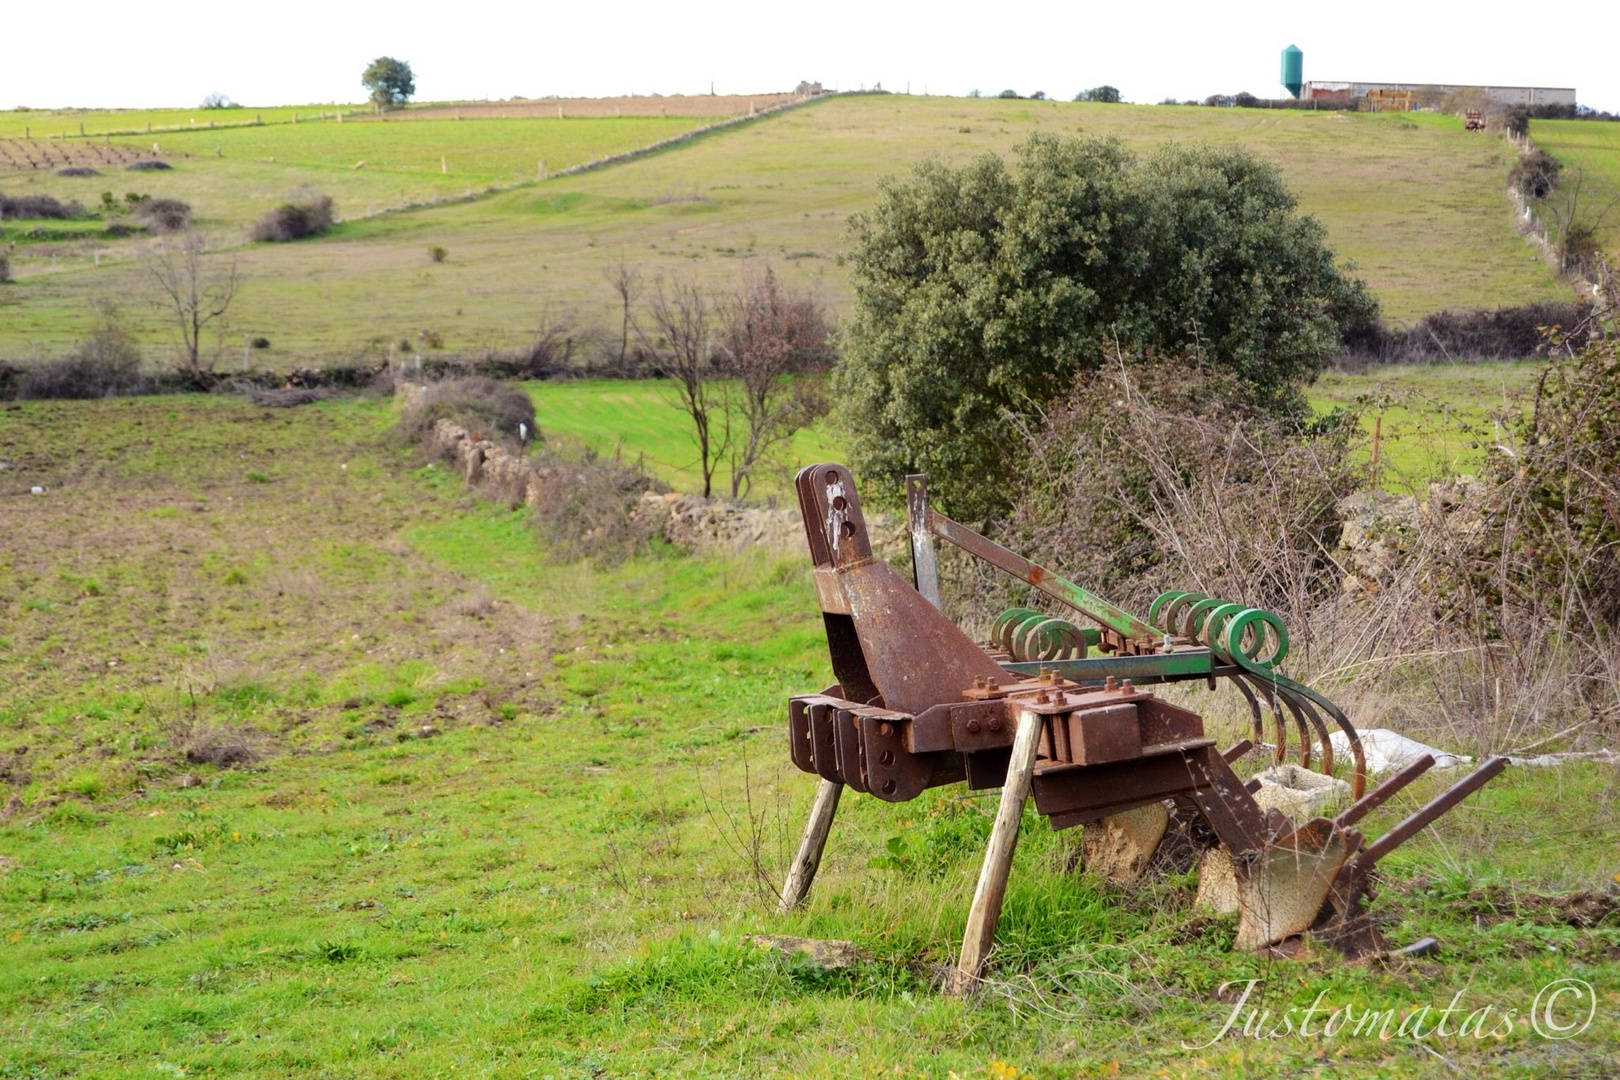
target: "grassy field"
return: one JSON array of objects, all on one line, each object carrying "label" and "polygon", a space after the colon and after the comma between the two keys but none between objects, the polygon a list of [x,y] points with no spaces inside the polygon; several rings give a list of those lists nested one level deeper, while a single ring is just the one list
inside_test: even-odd
[{"label": "grassy field", "polygon": [[1542,366],[1538,361],[1375,368],[1360,374],[1326,372],[1308,391],[1311,405],[1319,414],[1340,406],[1360,405],[1364,411],[1362,456],[1369,457],[1375,428],[1379,434],[1380,486],[1397,493],[1422,492],[1431,480],[1478,472],[1489,447],[1503,441],[1501,419],[1517,416],[1522,406],[1519,396],[1531,387]]},{"label": "grassy field", "polygon": [[1559,159],[1569,171],[1562,181],[1562,191],[1572,191],[1571,174],[1578,172],[1581,181],[1580,196],[1581,218],[1602,219],[1599,235],[1612,260],[1620,258],[1620,124],[1569,120],[1537,120],[1532,123],[1531,137],[1535,143]]},{"label": "grassy field", "polygon": [[[522,513],[473,502],[445,472],[381,445],[389,404],[348,400],[285,412],[193,397],[15,405],[0,412],[0,501],[7,522],[0,581],[0,1076],[560,1076],[717,1075],[1076,1076],[1611,1076],[1620,1065],[1620,928],[1588,925],[1536,894],[1606,886],[1620,845],[1620,789],[1611,766],[1512,771],[1389,860],[1376,910],[1396,917],[1396,941],[1439,936],[1439,959],[1348,966],[1323,956],[1281,963],[1229,952],[1233,923],[1190,908],[1188,881],[1176,877],[1121,894],[1064,869],[1077,837],[1027,821],[988,993],[970,1003],[938,996],[929,975],[956,952],[992,803],[941,792],[904,806],[847,798],[809,906],[789,918],[773,915],[766,887],[782,873],[814,782],[787,766],[780,730],[783,697],[831,680],[806,561],[717,561],[651,553],[613,570],[549,563]],[[1253,979],[1274,1017],[1288,1007],[1517,1009],[1521,1019],[1498,1037],[1447,1036],[1213,1039],[1234,1007],[1220,984]],[[1594,1024],[1569,1042],[1543,1040],[1523,1021],[1540,987],[1580,977],[1600,995]],[[742,936],[763,931],[853,940],[863,957],[851,971],[829,973],[755,949]],[[220,732],[257,749],[259,760],[231,769],[186,760],[186,750],[221,745]],[[1376,819],[1386,824],[1434,789],[1421,782]]]},{"label": "grassy field", "polygon": [[[320,242],[235,248],[248,213],[312,186],[332,193],[346,217],[414,200],[414,193],[457,192],[517,176],[554,157],[542,140],[571,125],[618,124],[626,132],[657,121],[478,120],[299,125],[174,135],[195,154],[171,174],[141,174],[138,190],[186,198],[198,206],[224,249],[215,261],[237,260],[245,282],[232,316],[233,333],[263,333],[276,343],[268,359],[283,366],[354,356],[372,344],[434,330],[454,352],[524,344],[543,312],[571,312],[586,327],[605,319],[614,298],[602,271],[623,258],[651,277],[689,274],[715,284],[736,280],[745,262],[770,260],[789,283],[817,290],[837,309],[849,301],[847,283],[835,264],[847,216],[872,204],[878,178],[931,154],[957,162],[984,151],[1004,152],[1034,130],[1119,136],[1143,151],[1169,138],[1243,143],[1279,164],[1305,210],[1323,220],[1336,251],[1357,264],[1397,323],[1439,308],[1489,306],[1560,297],[1565,292],[1515,231],[1503,189],[1512,154],[1504,144],[1463,132],[1448,118],[873,96],[830,99],[696,140],[672,150],[591,173],[533,183],[473,201],[351,221]],[[140,240],[107,246],[76,242],[24,245],[13,262],[19,282],[0,290],[0,351],[16,355],[62,348],[84,330],[95,298],[117,295],[138,315],[149,292],[136,261]],[[333,147],[319,170],[285,164],[326,139]],[[164,328],[147,316],[140,331],[161,361]],[[68,181],[34,177],[35,187],[83,197]],[[369,149],[352,140],[377,140],[391,171],[375,170]],[[506,149],[509,131],[535,132],[533,143]],[[436,175],[441,130],[450,177]],[[428,263],[430,244],[450,250],[445,264]],[[94,199],[105,181],[75,181]],[[476,182],[455,174],[482,162]]]},{"label": "grassy field", "polygon": [[[629,117],[621,119],[419,120],[408,123],[395,120],[285,124],[174,131],[155,140],[172,171],[138,174],[115,170],[91,177],[60,177],[48,172],[24,172],[0,178],[10,195],[45,193],[97,208],[102,190],[121,196],[130,190],[187,201],[216,244],[232,247],[244,243],[251,223],[277,203],[318,191],[334,196],[341,217],[360,218],[396,207],[481,192],[491,186],[536,179],[542,166],[553,172],[662,140],[704,123],[692,118]],[[14,222],[0,225],[0,235],[27,244],[27,232],[43,223],[56,230],[58,223]],[[102,241],[114,260],[135,250],[139,243]]]},{"label": "grassy field", "polygon": [[220,127],[259,123],[268,125],[317,120],[322,117],[334,118],[340,110],[348,116],[364,116],[372,111],[369,106],[324,104],[210,110],[201,108],[132,110],[92,109],[14,109],[0,112],[0,138],[72,139],[77,138],[101,139],[111,135],[135,135],[181,129]]},{"label": "grassy field", "polygon": [[[1487,447],[1501,440],[1497,419],[1514,415],[1520,406],[1515,397],[1531,386],[1541,364],[1533,362],[1377,368],[1363,373],[1326,372],[1309,390],[1309,401],[1319,414],[1337,407],[1359,406],[1364,411],[1364,443],[1359,455],[1369,458],[1376,420],[1378,424],[1381,485],[1394,492],[1422,491],[1433,479],[1478,472]],[[690,424],[679,406],[672,385],[661,381],[584,380],[527,384],[544,437],[562,448],[584,449],[636,463],[679,491],[696,491],[701,483]],[[844,441],[834,427],[824,423],[799,433],[782,459],[790,463],[763,477],[752,493],[755,497],[790,496],[791,469],[806,462],[844,459]]]},{"label": "grassy field", "polygon": [[[548,442],[566,449],[586,448],[603,457],[617,456],[636,464],[680,492],[701,491],[701,475],[691,423],[681,408],[673,384],[660,380],[583,380],[571,382],[539,382],[527,384],[536,405],[537,421]],[[799,432],[777,456],[785,463],[760,475],[749,493],[755,498],[784,497],[792,504],[791,475],[801,463],[841,459],[841,438],[826,424]],[[729,493],[729,472],[723,469],[715,481]]]},{"label": "grassy field", "polygon": [[[200,107],[138,110],[114,109],[14,109],[0,112],[0,138],[98,139],[108,136],[257,124],[287,124],[335,119],[340,111],[347,119],[369,120],[375,115],[371,105],[327,103],[209,110]],[[620,116],[702,118],[711,120],[746,114],[794,100],[790,94],[761,94],[753,95],[682,95],[605,98],[555,98],[506,101],[418,102],[388,115],[388,120],[445,119],[503,119],[554,118],[561,107],[565,117],[603,118]]]}]

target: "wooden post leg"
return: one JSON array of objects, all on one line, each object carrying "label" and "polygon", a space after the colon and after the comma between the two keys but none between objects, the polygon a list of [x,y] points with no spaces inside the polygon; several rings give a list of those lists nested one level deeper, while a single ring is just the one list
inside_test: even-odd
[{"label": "wooden post leg", "polygon": [[966,994],[974,988],[993,944],[996,925],[1002,908],[1024,806],[1030,791],[1043,720],[1040,714],[1026,711],[1020,713],[1006,780],[969,915],[958,966],[950,987],[951,993]]},{"label": "wooden post leg", "polygon": [[818,789],[798,852],[791,866],[788,878],[783,890],[778,911],[785,914],[798,905],[808,892],[818,868],[844,784],[822,778]]}]

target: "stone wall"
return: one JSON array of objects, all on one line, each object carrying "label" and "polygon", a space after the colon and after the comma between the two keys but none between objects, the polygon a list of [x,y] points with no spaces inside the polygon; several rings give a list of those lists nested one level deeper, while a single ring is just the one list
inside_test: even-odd
[{"label": "stone wall", "polygon": [[[770,508],[653,490],[650,485],[631,512],[673,545],[695,553],[737,554],[754,548],[784,554],[808,554],[804,530],[797,508]],[[456,469],[468,485],[490,497],[531,506],[541,503],[546,484],[557,482],[562,470],[547,465],[544,461],[521,456],[496,443],[474,438],[466,428],[442,419],[434,427],[427,450]],[[876,554],[892,562],[909,561],[909,539],[903,519],[890,513],[867,513],[868,528]]]}]

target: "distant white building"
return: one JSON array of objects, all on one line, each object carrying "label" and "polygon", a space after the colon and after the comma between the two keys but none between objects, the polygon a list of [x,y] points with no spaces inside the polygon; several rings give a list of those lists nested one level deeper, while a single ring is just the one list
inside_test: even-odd
[{"label": "distant white building", "polygon": [[1331,101],[1357,100],[1390,92],[1411,94],[1416,105],[1433,104],[1446,95],[1463,90],[1483,90],[1497,103],[1503,105],[1576,105],[1577,97],[1575,88],[1512,86],[1477,86],[1446,84],[1312,80],[1305,83],[1301,99]]}]

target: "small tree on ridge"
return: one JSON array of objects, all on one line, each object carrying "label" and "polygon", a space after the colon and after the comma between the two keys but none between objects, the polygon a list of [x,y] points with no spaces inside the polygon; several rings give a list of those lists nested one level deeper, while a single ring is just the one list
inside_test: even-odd
[{"label": "small tree on ridge", "polygon": [[369,91],[371,100],[379,110],[402,107],[415,93],[414,79],[410,64],[387,56],[374,59],[362,74],[362,85]]}]

